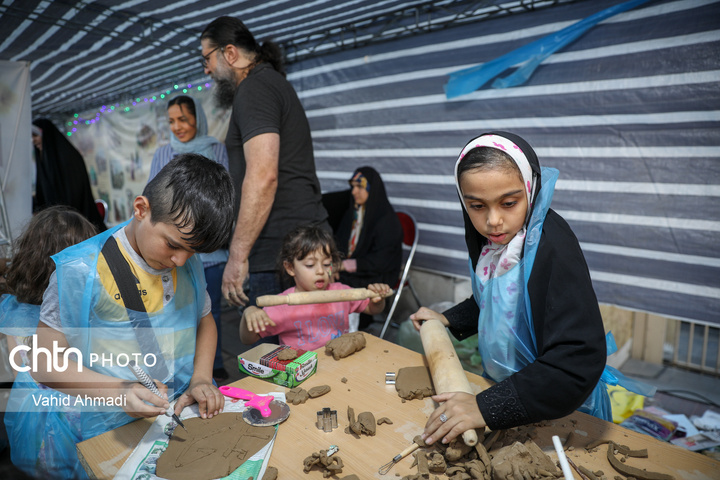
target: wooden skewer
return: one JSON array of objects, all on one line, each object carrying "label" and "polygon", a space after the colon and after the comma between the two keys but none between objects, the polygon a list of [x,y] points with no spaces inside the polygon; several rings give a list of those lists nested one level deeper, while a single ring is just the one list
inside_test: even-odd
[{"label": "wooden skewer", "polygon": [[[320,303],[326,303],[362,300],[378,296],[378,294],[366,288],[355,288],[353,289],[331,290],[323,290],[291,293],[286,295],[265,295],[257,298],[257,305],[261,307],[281,305],[298,305]],[[393,295],[392,289],[385,297]]]}]

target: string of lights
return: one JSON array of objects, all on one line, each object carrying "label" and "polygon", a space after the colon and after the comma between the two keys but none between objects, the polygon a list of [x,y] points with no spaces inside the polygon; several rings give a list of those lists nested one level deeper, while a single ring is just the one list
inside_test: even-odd
[{"label": "string of lights", "polygon": [[203,84],[194,86],[189,82],[186,87],[177,84],[161,93],[149,96],[139,96],[121,103],[117,103],[113,105],[102,105],[96,112],[95,117],[87,118],[83,117],[80,113],[74,113],[73,118],[65,122],[66,132],[68,137],[72,136],[79,128],[97,123],[102,119],[104,115],[111,114],[116,112],[125,113],[131,112],[134,107],[163,100],[172,94],[181,92],[186,95],[192,90],[200,92],[208,90],[212,85],[209,81]]}]

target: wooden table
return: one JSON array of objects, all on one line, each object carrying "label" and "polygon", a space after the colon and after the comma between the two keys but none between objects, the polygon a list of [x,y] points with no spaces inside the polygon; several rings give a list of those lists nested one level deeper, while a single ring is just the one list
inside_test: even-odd
[{"label": "wooden table", "polygon": [[[434,410],[434,403],[429,398],[402,402],[392,385],[385,385],[385,372],[396,372],[402,367],[424,365],[424,356],[366,333],[367,348],[337,362],[320,349],[318,371],[301,385],[306,389],[320,385],[330,385],[331,393],[292,407],[289,419],[280,425],[270,463],[279,470],[279,478],[283,480],[299,478],[311,480],[322,479],[321,471],[314,470],[306,475],[302,473],[303,459],[314,452],[336,444],[345,466],[341,475],[357,474],[361,478],[391,479],[417,472],[411,468],[412,456],[404,458],[384,477],[377,473],[378,468],[410,445],[414,436],[420,434],[428,416]],[[555,460],[556,456],[551,439],[554,434],[564,440],[573,431],[571,443],[575,448],[567,454],[572,461],[593,471],[602,470],[609,479],[618,474],[606,459],[606,445],[592,454],[581,448],[596,439],[609,439],[634,449],[648,448],[649,459],[628,459],[627,464],[652,471],[674,475],[677,479],[704,480],[720,478],[720,463],[707,457],[626,429],[578,412],[537,427],[535,442]],[[151,424],[152,419],[142,419],[78,444],[79,456],[91,478],[112,478],[130,454]],[[352,407],[356,414],[370,410],[377,418],[388,417],[395,423],[377,426],[377,435],[356,437],[345,433],[348,406]],[[317,414],[325,406],[337,411],[339,427],[330,434],[315,427]],[[257,393],[287,390],[268,382],[248,377],[232,384]],[[477,392],[489,386],[489,381],[468,372],[468,378]]]}]

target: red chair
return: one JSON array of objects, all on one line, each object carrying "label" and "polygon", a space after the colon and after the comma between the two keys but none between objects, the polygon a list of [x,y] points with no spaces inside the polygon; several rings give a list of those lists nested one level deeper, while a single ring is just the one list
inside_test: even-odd
[{"label": "red chair", "polygon": [[401,223],[403,230],[403,245],[409,249],[409,253],[404,266],[399,280],[395,288],[395,292],[394,299],[379,338],[383,338],[389,325],[398,303],[402,292],[406,286],[409,288],[419,308],[421,303],[408,275],[417,246],[419,237],[419,233],[415,219],[410,213],[398,211],[396,213]]}]

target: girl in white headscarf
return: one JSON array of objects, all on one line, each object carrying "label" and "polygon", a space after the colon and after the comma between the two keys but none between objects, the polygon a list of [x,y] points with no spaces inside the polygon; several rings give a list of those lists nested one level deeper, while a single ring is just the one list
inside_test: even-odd
[{"label": "girl in white headscarf", "polygon": [[476,396],[464,393],[446,393],[432,397],[441,404],[430,416],[423,435],[425,443],[448,442],[469,429],[487,427],[496,430],[562,417],[578,409],[611,421],[611,412],[603,375],[607,353],[604,327],[586,263],[577,239],[568,225],[550,206],[558,171],[551,168],[541,168],[534,151],[521,137],[505,132],[493,132],[477,137],[466,145],[459,156],[455,170],[456,183],[462,206],[474,296],[442,314],[423,308],[411,316],[417,329],[423,320],[438,319],[460,340],[477,333],[484,374],[497,383]]},{"label": "girl in white headscarf", "polygon": [[[228,170],[228,154],[225,146],[215,138],[208,135],[208,125],[206,116],[201,104],[192,97],[181,95],[172,98],[168,103],[168,117],[171,133],[171,144],[160,147],[153,156],[148,183],[173,158],[182,153],[194,153],[202,155],[221,164]],[[228,256],[228,249],[221,249],[209,254],[198,254],[204,266],[207,284],[207,289],[212,301],[212,312],[218,331],[217,345],[213,375],[216,381],[220,382],[228,378],[228,372],[224,369],[221,348],[221,289],[223,272]]]}]

